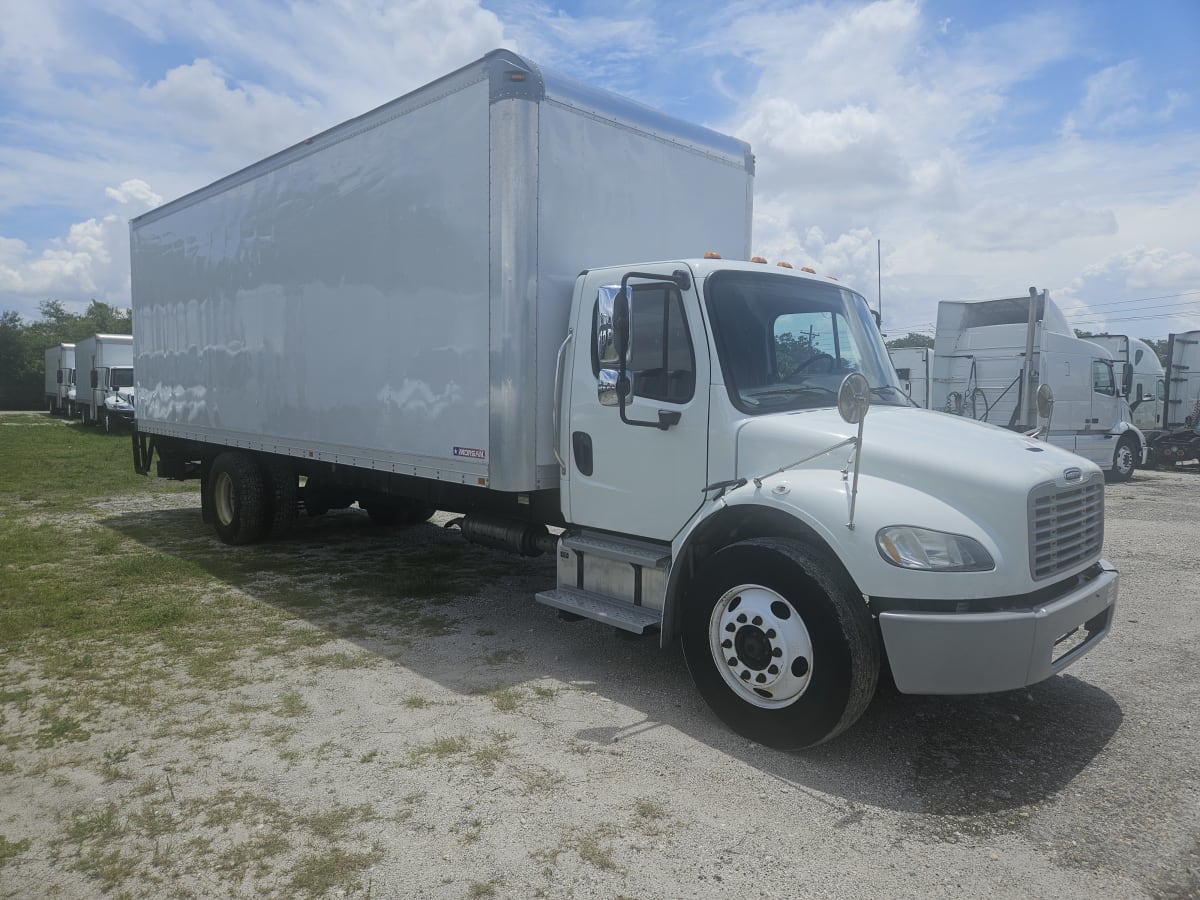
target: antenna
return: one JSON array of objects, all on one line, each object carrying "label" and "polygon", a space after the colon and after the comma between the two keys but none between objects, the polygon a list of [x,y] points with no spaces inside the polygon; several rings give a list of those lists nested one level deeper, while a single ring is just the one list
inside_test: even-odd
[{"label": "antenna", "polygon": [[881,283],[881,244],[880,239],[877,239],[877,296],[878,310],[880,318],[880,326],[882,331],[882,306]]}]

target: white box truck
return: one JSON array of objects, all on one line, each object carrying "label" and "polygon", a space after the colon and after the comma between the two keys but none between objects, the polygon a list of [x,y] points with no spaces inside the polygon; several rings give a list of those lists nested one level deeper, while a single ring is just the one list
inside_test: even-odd
[{"label": "white box truck", "polygon": [[[935,339],[930,408],[1026,432],[1046,427],[1048,442],[1071,451],[1098,464],[1113,481],[1129,481],[1136,467],[1145,463],[1147,440],[1133,423],[1127,399],[1132,383],[1131,366],[1115,366],[1109,350],[1077,336],[1047,292],[1031,288],[1028,296],[972,302],[943,301],[939,303]],[[1035,400],[1042,384],[1053,390],[1053,414],[1046,420],[1039,419]]]},{"label": "white box truck", "polygon": [[901,348],[889,348],[888,352],[897,373],[901,388],[918,407],[930,408],[930,401],[933,348],[923,347],[903,347]]},{"label": "white box truck", "polygon": [[72,381],[75,363],[75,345],[71,343],[59,343],[45,350],[45,400],[48,412],[52,415],[67,414],[70,406],[69,392]]},{"label": "white box truck", "polygon": [[1102,557],[1104,486],[1097,466],[1026,437],[915,409],[902,394],[864,297],[836,281],[779,266],[697,257],[707,247],[749,255],[753,158],[745,144],[550,73],[504,50],[132,221],[131,242],[137,403],[134,466],[166,478],[200,478],[202,514],[226,543],[243,544],[286,529],[300,507],[311,513],[356,502],[380,522],[420,522],[434,508],[455,512],[467,539],[528,554],[555,553],[558,579],[535,597],[570,618],[588,618],[668,642],[681,638],[691,674],[710,707],[737,732],[770,746],[797,749],[827,740],[858,719],[873,695],[884,652],[901,692],[974,693],[1013,689],[1048,678],[1097,646],[1112,622],[1120,576]]},{"label": "white box truck", "polygon": [[85,424],[102,426],[107,432],[112,432],[119,425],[131,425],[133,420],[135,395],[133,363],[133,336],[129,335],[97,333],[81,340],[76,345],[77,374],[76,379],[76,405]]}]

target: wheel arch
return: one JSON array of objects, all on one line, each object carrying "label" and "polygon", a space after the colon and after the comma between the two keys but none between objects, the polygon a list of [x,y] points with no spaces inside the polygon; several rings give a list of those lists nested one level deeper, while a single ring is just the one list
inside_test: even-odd
[{"label": "wheel arch", "polygon": [[834,549],[817,531],[798,518],[780,510],[752,504],[745,504],[726,507],[701,521],[686,537],[682,547],[674,556],[665,596],[660,637],[660,645],[665,647],[678,637],[683,625],[687,595],[700,562],[727,545],[748,539],[770,537],[793,539],[821,553],[854,590],[858,591],[856,583]]}]

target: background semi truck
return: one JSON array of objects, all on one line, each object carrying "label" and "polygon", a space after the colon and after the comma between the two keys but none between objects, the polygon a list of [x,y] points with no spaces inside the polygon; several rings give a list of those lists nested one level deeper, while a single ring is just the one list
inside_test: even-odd
[{"label": "background semi truck", "polygon": [[1123,367],[1128,364],[1133,373],[1132,386],[1128,395],[1133,424],[1142,432],[1148,443],[1152,443],[1152,432],[1164,428],[1163,411],[1165,396],[1165,370],[1153,348],[1144,341],[1127,335],[1106,335],[1089,335],[1086,340],[1108,349],[1116,364]]},{"label": "background semi truck", "polygon": [[[1134,378],[1131,365],[1116,366],[1109,351],[1091,341],[1079,339],[1047,292],[1031,288],[1028,296],[975,302],[942,301],[939,305],[933,359],[930,407],[1024,432],[1048,426],[1048,441],[1096,463],[1114,480],[1126,482],[1146,459],[1146,439],[1133,423],[1127,399]],[[1052,415],[1046,422],[1038,419],[1036,396],[1040,385],[1050,386],[1054,400]]]},{"label": "background semi truck", "polygon": [[76,405],[85,424],[99,425],[111,432],[118,425],[132,425],[134,404],[133,341],[132,335],[104,334],[97,333],[81,340],[76,344]]},{"label": "background semi truck", "polygon": [[1163,428],[1152,435],[1151,451],[1156,462],[1166,464],[1200,459],[1200,331],[1192,331],[1168,335],[1168,361],[1164,376]]},{"label": "background semi truck", "polygon": [[48,412],[52,414],[66,414],[70,407],[69,392],[75,365],[75,345],[71,343],[61,343],[45,349],[45,396]]},{"label": "background semi truck", "polygon": [[285,532],[297,515],[356,503],[381,523],[415,524],[437,509],[452,511],[466,539],[527,554],[554,553],[558,578],[535,597],[563,614],[682,643],[690,674],[711,708],[737,732],[774,747],[799,748],[828,739],[857,720],[873,695],[884,654],[901,692],[974,693],[1018,688],[1057,673],[1097,645],[1113,619],[1119,575],[1102,559],[1104,477],[1095,465],[1024,436],[913,408],[903,395],[864,297],[831,279],[777,266],[699,256],[708,247],[749,256],[753,163],[748,145],[553,74],[504,50],[132,221],[131,240],[137,404],[133,462],[139,472],[200,481],[203,517],[233,546]]}]

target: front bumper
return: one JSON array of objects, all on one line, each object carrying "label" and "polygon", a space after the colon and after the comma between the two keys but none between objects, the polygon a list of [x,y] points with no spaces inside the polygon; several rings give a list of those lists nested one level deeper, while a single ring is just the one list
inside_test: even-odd
[{"label": "front bumper", "polygon": [[1006,691],[1037,683],[1067,668],[1098,644],[1110,628],[1117,601],[1119,574],[1106,560],[1100,560],[1101,574],[1051,601],[1026,609],[976,613],[939,613],[890,610],[879,614],[880,629],[896,684],[900,692],[915,694],[968,694]]}]

